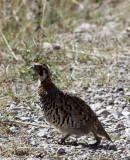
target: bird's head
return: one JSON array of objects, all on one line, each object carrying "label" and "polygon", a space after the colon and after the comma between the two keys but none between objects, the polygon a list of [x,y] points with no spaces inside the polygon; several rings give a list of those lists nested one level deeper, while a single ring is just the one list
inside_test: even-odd
[{"label": "bird's head", "polygon": [[39,63],[35,63],[35,64],[30,66],[30,70],[31,68],[38,76],[41,82],[43,82],[47,80],[48,79],[50,79],[50,74],[49,69],[45,64]]}]

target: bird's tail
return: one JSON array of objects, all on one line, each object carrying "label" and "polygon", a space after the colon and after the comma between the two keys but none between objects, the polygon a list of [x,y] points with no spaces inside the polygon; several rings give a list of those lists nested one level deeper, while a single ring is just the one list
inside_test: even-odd
[{"label": "bird's tail", "polygon": [[99,122],[96,129],[96,133],[101,136],[105,137],[107,140],[112,141],[111,139],[105,130],[100,122]]}]

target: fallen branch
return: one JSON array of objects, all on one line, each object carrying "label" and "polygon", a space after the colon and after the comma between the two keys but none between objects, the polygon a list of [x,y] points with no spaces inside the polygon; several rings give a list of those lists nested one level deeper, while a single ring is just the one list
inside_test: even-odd
[{"label": "fallen branch", "polygon": [[4,121],[1,121],[2,124],[15,124],[28,125],[37,126],[45,128],[50,128],[50,126],[45,124],[40,125],[42,124],[40,124],[32,123],[20,121],[12,120],[8,120]]}]

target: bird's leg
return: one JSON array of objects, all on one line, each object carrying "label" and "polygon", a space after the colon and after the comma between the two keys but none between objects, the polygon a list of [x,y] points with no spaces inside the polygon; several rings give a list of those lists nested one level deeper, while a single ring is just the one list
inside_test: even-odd
[{"label": "bird's leg", "polygon": [[101,137],[98,137],[96,133],[93,131],[91,132],[94,134],[96,141],[96,143],[92,144],[96,146],[100,144],[101,140]]},{"label": "bird's leg", "polygon": [[65,137],[60,140],[59,144],[65,144],[65,140],[72,134],[67,134]]}]

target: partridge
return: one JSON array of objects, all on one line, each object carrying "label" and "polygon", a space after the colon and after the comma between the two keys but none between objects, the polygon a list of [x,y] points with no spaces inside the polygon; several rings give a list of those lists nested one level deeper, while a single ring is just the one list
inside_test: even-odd
[{"label": "partridge", "polygon": [[44,64],[40,63],[37,63],[29,67],[38,75],[39,79],[38,93],[41,107],[44,113],[44,116],[47,121],[51,124],[57,128],[66,135],[65,137],[60,140],[61,144],[65,143],[65,140],[71,135],[76,135],[80,136],[90,134],[88,133],[92,132],[97,142],[93,145],[99,145],[101,141],[101,139],[99,136],[105,137],[107,140],[111,141],[110,137],[109,136],[98,119],[96,115],[89,105],[87,105],[85,101],[84,101],[80,98],[72,94],[66,93],[61,90],[52,82],[50,72],[48,67]]}]

